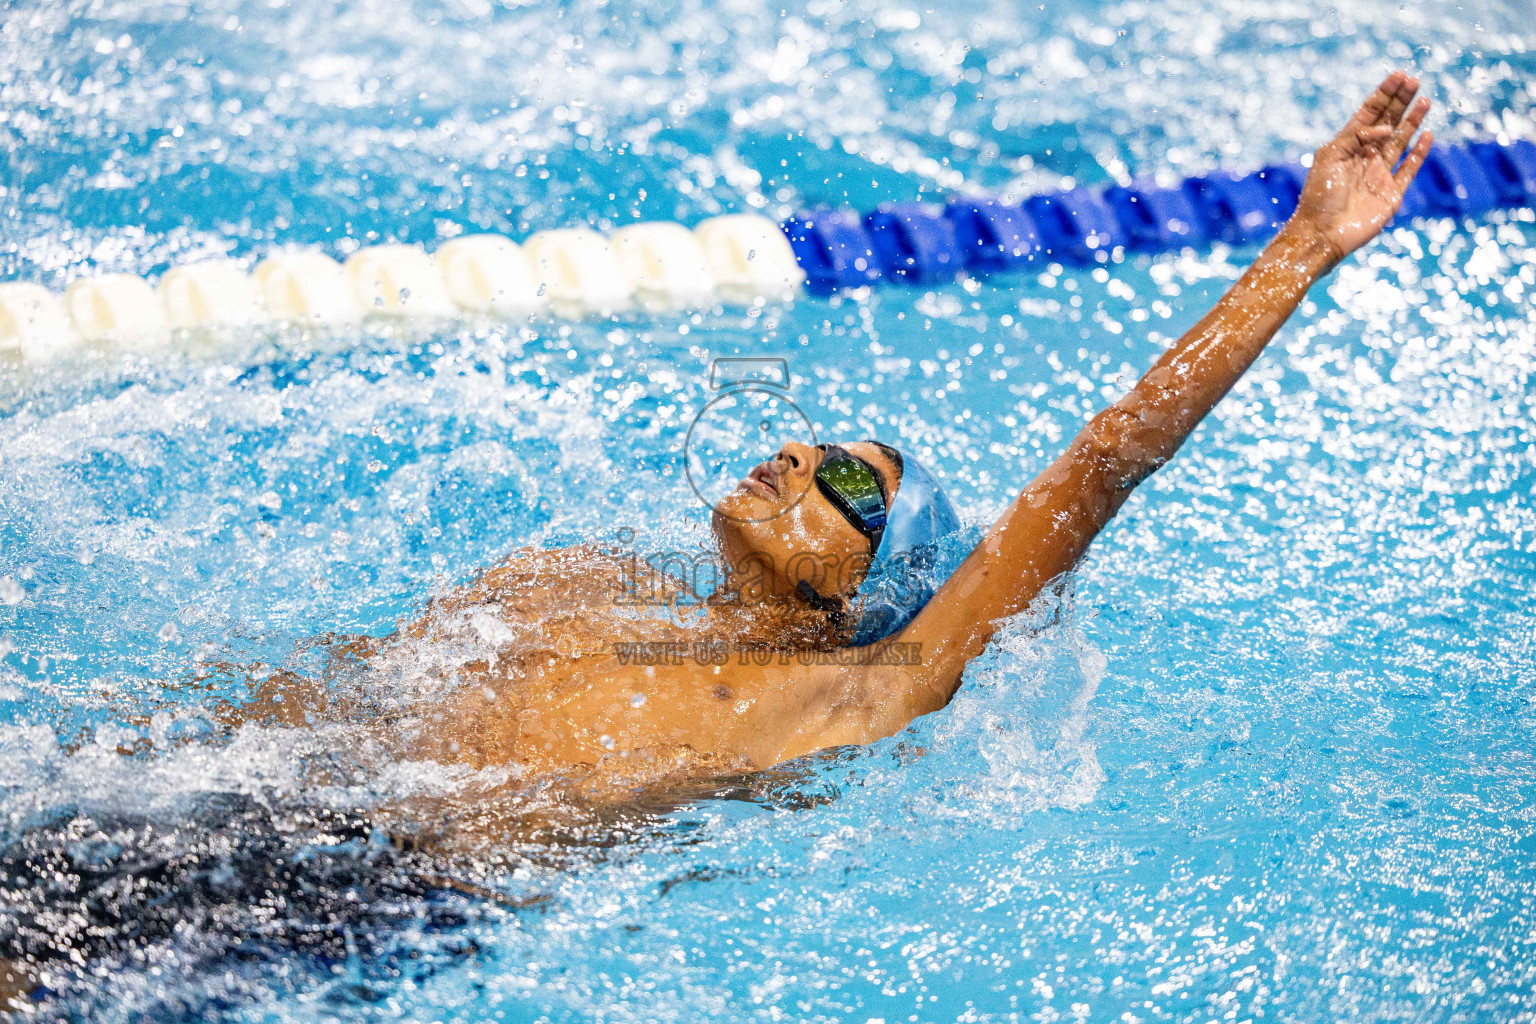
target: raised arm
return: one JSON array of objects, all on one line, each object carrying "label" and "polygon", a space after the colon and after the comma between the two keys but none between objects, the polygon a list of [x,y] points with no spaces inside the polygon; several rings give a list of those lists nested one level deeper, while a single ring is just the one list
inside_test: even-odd
[{"label": "raised arm", "polygon": [[1128,394],[1092,419],[1063,454],[1023,491],[920,615],[894,640],[921,643],[921,668],[904,668],[870,725],[876,735],[892,732],[911,718],[944,706],[957,686],[966,663],[986,647],[1001,620],[1024,608],[1050,581],[1072,568],[1139,482],[1165,463],[1252,363],[1316,281],[1345,256],[1373,238],[1396,211],[1432,140],[1426,131],[1409,151],[1408,145],[1430,106],[1427,99],[1414,100],[1419,82],[1401,71],[1388,76],[1336,137],[1318,149],[1296,213],[1219,303],[1167,352]]}]

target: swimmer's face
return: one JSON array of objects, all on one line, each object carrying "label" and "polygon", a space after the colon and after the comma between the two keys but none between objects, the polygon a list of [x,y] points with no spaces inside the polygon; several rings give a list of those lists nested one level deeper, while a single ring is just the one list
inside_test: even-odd
[{"label": "swimmer's face", "polygon": [[[821,596],[851,595],[863,580],[871,555],[871,541],[850,523],[817,487],[814,478],[824,452],[810,445],[793,442],[784,446],[773,459],[759,465],[715,507],[711,524],[727,562],[745,576],[760,575],[778,595],[793,594],[801,581],[807,581]],[[895,499],[901,471],[878,446],[867,442],[848,442],[840,446],[869,464],[880,477],[889,500]]]}]

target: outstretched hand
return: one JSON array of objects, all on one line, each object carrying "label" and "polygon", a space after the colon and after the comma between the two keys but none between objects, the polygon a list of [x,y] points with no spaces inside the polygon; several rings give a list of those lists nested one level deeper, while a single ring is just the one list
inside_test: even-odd
[{"label": "outstretched hand", "polygon": [[1403,194],[1421,167],[1432,142],[1432,132],[1424,131],[1409,150],[1409,144],[1431,106],[1427,97],[1414,100],[1420,81],[1402,71],[1394,71],[1384,80],[1335,137],[1317,150],[1292,223],[1319,236],[1341,259],[1375,237],[1400,206]]}]

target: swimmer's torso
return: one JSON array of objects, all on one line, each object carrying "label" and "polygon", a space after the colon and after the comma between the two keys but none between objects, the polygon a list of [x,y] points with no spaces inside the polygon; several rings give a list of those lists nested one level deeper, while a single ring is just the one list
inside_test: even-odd
[{"label": "swimmer's torso", "polygon": [[[469,665],[449,699],[421,719],[422,754],[436,760],[482,766],[513,761],[534,774],[628,758],[672,759],[684,748],[693,755],[715,756],[734,719],[751,712],[753,699],[736,694],[723,667],[720,682],[703,687],[691,650],[715,638],[710,622],[696,610],[679,610],[671,601],[658,605],[633,587],[633,566],[625,560],[588,547],[518,554],[470,585],[437,601],[413,630],[430,642],[467,627],[498,640],[494,663]],[[726,753],[722,768],[738,767],[739,756]]]},{"label": "swimmer's torso", "polygon": [[[420,619],[364,655],[373,689],[392,677],[419,691],[390,714],[367,710],[403,756],[475,768],[516,764],[524,777],[591,773],[619,778],[717,774],[759,767],[825,744],[808,739],[797,748],[794,737],[822,729],[825,715],[803,716],[824,694],[807,692],[797,648],[782,639],[798,633],[779,619],[764,628],[761,617],[702,607],[679,590],[637,587],[633,560],[586,546],[559,550],[519,552],[466,586],[437,598]],[[333,693],[329,712],[346,714]]]}]

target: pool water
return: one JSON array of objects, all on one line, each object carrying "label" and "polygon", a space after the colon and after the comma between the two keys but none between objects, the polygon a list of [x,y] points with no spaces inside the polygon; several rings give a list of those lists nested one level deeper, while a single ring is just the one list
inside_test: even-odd
[{"label": "pool water", "polygon": [[[1332,275],[1174,461],[1133,496],[1063,595],[1021,614],[971,667],[954,703],[892,739],[670,811],[603,843],[484,860],[473,893],[423,885],[348,821],[403,794],[464,792],[475,780],[424,765],[355,758],[313,786],[314,740],[273,728],[204,743],[201,707],[245,692],[217,663],[309,666],[320,633],[386,634],[430,596],[516,548],[598,540],[651,552],[707,546],[705,514],[682,472],[682,442],[723,355],[787,359],[791,397],[823,438],[879,436],[921,455],[950,486],[973,535],[1237,276],[1252,251],[1208,251],[766,307],[592,319],[385,324],[308,332],[262,327],[0,370],[0,841],[41,844],[72,864],[161,864],[191,849],[204,874],[167,897],[164,925],[83,966],[50,970],[41,1014],[90,1021],[882,1021],[1529,1020],[1536,1016],[1536,507],[1536,224],[1528,212],[1394,229]],[[1313,148],[1391,65],[1423,74],[1443,137],[1531,136],[1536,36],[1518,4],[1093,4],[699,3],[529,5],[479,0],[315,3],[13,3],[0,17],[0,276],[60,285],[95,268],[151,274],[201,254],[259,257],[278,244],[315,244],[340,257],[365,243],[651,219],[948,195],[955,190],[1255,166]],[[277,855],[307,858],[294,806],[351,857],[350,874],[292,882],[274,927],[247,898]],[[66,929],[69,903],[43,887],[4,894],[6,913]],[[399,686],[430,692],[435,676],[405,664]]]}]

